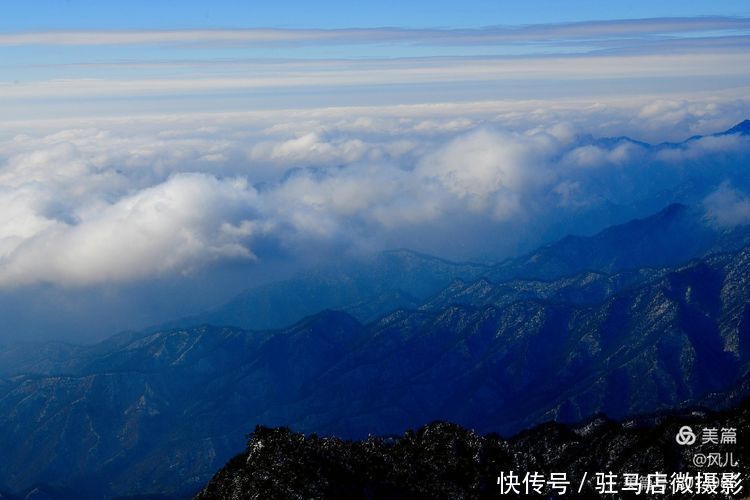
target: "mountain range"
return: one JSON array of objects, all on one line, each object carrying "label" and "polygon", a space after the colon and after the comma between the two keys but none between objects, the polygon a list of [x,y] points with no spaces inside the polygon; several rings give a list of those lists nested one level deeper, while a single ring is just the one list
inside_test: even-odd
[{"label": "mountain range", "polygon": [[[574,422],[601,411],[614,418],[694,404],[724,407],[748,395],[750,364],[750,232],[746,226],[722,231],[705,222],[696,208],[673,204],[654,216],[618,225],[590,237],[568,237],[522,257],[495,264],[459,264],[401,250],[376,256],[369,267],[361,262],[357,273],[318,273],[240,296],[221,314],[260,304],[265,296],[269,312],[278,303],[292,318],[306,309],[283,299],[285,291],[298,298],[320,291],[315,308],[335,299],[341,310],[323,310],[282,328],[250,330],[234,326],[197,325],[118,335],[93,346],[75,346],[59,343],[1,349],[3,371],[0,388],[0,448],[13,451],[0,464],[0,491],[23,491],[41,482],[75,491],[78,498],[155,493],[181,495],[195,493],[223,463],[241,449],[245,433],[255,425],[288,425],[298,431],[355,438],[396,433],[440,418],[484,432],[514,433],[545,421]],[[262,321],[281,321],[282,314],[273,312]]]},{"label": "mountain range", "polygon": [[715,251],[736,250],[750,242],[750,231],[745,227],[722,229],[711,226],[700,207],[672,204],[654,215],[611,227],[591,236],[569,236],[524,255],[495,264],[454,262],[403,249],[385,252],[307,271],[287,280],[249,289],[216,309],[160,325],[158,329],[186,327],[202,324],[232,326],[247,329],[266,329],[286,327],[305,317],[326,309],[344,310],[362,322],[368,322],[399,308],[415,308],[457,279],[470,280],[485,277],[496,282],[518,279],[549,280],[590,271],[604,273],[673,266]]}]

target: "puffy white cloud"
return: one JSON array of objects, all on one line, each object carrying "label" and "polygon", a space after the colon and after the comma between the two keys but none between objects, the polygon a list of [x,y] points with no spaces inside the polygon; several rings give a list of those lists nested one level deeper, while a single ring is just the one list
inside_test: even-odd
[{"label": "puffy white cloud", "polygon": [[613,166],[631,164],[639,158],[642,158],[646,153],[643,147],[629,141],[621,141],[612,146],[602,146],[593,144],[577,147],[566,153],[562,161],[565,165],[575,168],[593,168],[605,166]]},{"label": "puffy white cloud", "polygon": [[256,144],[250,151],[249,158],[254,161],[267,161],[285,166],[296,165],[306,166],[324,164],[346,164],[361,160],[367,153],[373,151],[360,139],[338,139],[331,141],[327,141],[314,132],[310,132],[281,142],[267,141]]},{"label": "puffy white cloud", "polygon": [[183,272],[210,259],[225,258],[255,258],[243,243],[252,233],[252,221],[246,219],[257,198],[255,190],[244,181],[236,179],[221,181],[203,174],[179,174],[162,183],[139,191],[110,204],[83,205],[77,210],[78,219],[73,223],[43,219],[27,212],[26,234],[21,234],[13,220],[5,220],[1,230],[6,237],[16,237],[6,243],[0,263],[0,284],[23,284],[37,282],[51,282],[69,284],[84,284],[135,279],[168,272]]},{"label": "puffy white cloud", "polygon": [[545,134],[536,134],[529,136],[500,134],[481,129],[456,138],[422,159],[416,171],[422,178],[438,182],[446,190],[465,200],[470,209],[481,212],[489,207],[497,218],[511,217],[521,208],[520,195],[548,181],[552,175],[548,168],[550,159],[560,147],[553,137]]}]

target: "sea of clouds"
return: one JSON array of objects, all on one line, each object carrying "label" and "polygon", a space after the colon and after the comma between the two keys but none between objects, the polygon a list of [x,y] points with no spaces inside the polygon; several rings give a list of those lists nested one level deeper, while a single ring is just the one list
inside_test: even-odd
[{"label": "sea of clouds", "polygon": [[[7,288],[44,283],[79,286],[147,280],[163,275],[187,275],[208,264],[237,261],[260,267],[269,259],[296,261],[334,259],[343,254],[407,247],[455,259],[501,258],[570,232],[591,232],[607,224],[650,213],[674,201],[704,204],[708,220],[725,227],[750,220],[746,183],[750,137],[741,135],[709,136],[742,120],[749,107],[744,100],[711,98],[703,100],[656,100],[624,105],[539,102],[499,102],[159,116],[132,118],[26,122],[0,129],[0,287]],[[700,139],[654,147],[642,142],[680,141],[696,134],[708,135]]]}]

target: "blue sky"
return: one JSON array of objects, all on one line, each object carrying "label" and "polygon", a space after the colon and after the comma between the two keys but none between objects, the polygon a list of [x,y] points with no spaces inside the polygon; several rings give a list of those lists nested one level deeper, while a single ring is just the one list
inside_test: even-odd
[{"label": "blue sky", "polygon": [[0,31],[80,29],[172,29],[206,27],[227,28],[270,27],[305,28],[336,28],[398,26],[407,27],[475,27],[491,25],[516,25],[611,19],[628,19],[652,17],[687,17],[707,15],[746,16],[750,14],[748,2],[739,0],[693,1],[680,0],[609,2],[595,0],[562,2],[558,0],[503,1],[499,0],[449,1],[315,1],[178,1],[134,0],[127,2],[104,2],[96,0],[37,0],[25,2],[5,2],[0,20]]}]

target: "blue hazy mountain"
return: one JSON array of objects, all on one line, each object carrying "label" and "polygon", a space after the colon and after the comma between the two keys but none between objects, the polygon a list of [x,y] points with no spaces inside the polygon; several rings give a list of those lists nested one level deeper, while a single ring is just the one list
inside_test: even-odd
[{"label": "blue hazy mountain", "polygon": [[717,250],[737,249],[750,241],[750,231],[745,227],[728,230],[716,228],[708,223],[700,209],[673,203],[657,214],[608,228],[591,236],[569,236],[526,255],[493,265],[453,262],[406,250],[389,251],[372,256],[310,270],[291,279],[250,289],[214,310],[161,325],[161,329],[203,324],[223,325],[254,329],[281,328],[324,309],[344,310],[362,322],[371,321],[382,315],[400,308],[414,308],[455,280],[472,280],[479,277],[486,277],[493,281],[506,281],[514,278],[548,280],[589,271],[604,273],[673,266]]},{"label": "blue hazy mountain", "polygon": [[456,280],[417,307],[397,310],[366,324],[341,311],[322,311],[284,329],[257,331],[207,325],[119,336],[92,347],[50,346],[54,355],[24,356],[25,363],[0,381],[0,446],[9,452],[0,465],[0,490],[19,491],[41,482],[96,496],[161,492],[190,492],[202,485],[227,459],[241,450],[246,432],[256,424],[289,425],[296,430],[349,437],[397,433],[436,419],[450,420],[481,431],[515,432],[546,420],[575,421],[601,411],[614,418],[697,403],[721,406],[747,394],[750,365],[750,246],[717,254],[668,268],[649,267],[612,272],[588,271],[551,280]]},{"label": "blue hazy mountain", "polygon": [[747,226],[724,229],[717,228],[707,221],[702,210],[680,204],[672,204],[656,214],[611,227],[589,237],[571,235],[523,256],[511,259],[493,267],[487,276],[496,281],[503,281],[515,278],[549,280],[586,271],[612,273],[649,267],[656,268],[675,265],[711,252],[741,248],[750,241],[750,231]]},{"label": "blue hazy mountain", "polygon": [[750,120],[747,119],[725,131],[714,135],[728,135],[739,134],[750,135]]},{"label": "blue hazy mountain", "polygon": [[287,326],[305,317],[325,309],[347,310],[361,321],[369,321],[386,312],[402,307],[414,307],[455,279],[470,279],[486,274],[489,266],[473,263],[457,263],[407,250],[394,250],[360,258],[345,260],[338,263],[309,270],[290,279],[265,285],[247,290],[217,309],[163,325],[169,327],[203,324],[226,325],[257,329],[277,328]]}]

